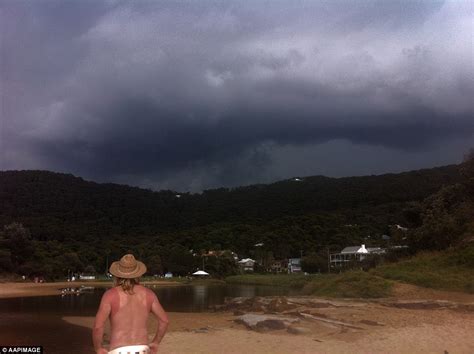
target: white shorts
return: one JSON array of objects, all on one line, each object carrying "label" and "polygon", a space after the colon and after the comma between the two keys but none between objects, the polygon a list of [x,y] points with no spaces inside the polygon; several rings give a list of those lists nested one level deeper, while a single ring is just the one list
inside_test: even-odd
[{"label": "white shorts", "polygon": [[130,346],[126,346],[115,348],[114,350],[110,351],[109,350],[109,354],[146,354],[150,353],[150,349],[149,346],[145,345],[134,345]]}]

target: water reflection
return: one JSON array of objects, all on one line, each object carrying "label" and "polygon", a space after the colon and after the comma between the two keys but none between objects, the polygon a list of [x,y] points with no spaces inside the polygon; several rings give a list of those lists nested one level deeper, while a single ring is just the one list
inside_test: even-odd
[{"label": "water reflection", "polygon": [[[287,288],[268,286],[221,285],[194,285],[196,286],[150,287],[156,293],[165,310],[179,312],[199,312],[206,311],[210,307],[223,304],[226,297],[247,297],[281,295],[292,295],[298,293]],[[90,292],[84,293],[78,296],[74,294],[62,296],[50,296],[4,299],[0,299],[0,313],[19,312],[26,312],[30,314],[38,314],[51,313],[66,316],[79,316],[77,315],[90,316],[95,315],[102,295],[105,289],[101,288],[97,288]]]},{"label": "water reflection", "polygon": [[256,295],[256,288],[251,286],[243,286],[234,290],[240,294],[237,296],[242,297],[255,297]]},{"label": "water reflection", "polygon": [[203,307],[205,306],[208,295],[207,287],[203,285],[196,285],[198,286],[193,286],[193,292],[194,304],[198,306],[199,307]]}]

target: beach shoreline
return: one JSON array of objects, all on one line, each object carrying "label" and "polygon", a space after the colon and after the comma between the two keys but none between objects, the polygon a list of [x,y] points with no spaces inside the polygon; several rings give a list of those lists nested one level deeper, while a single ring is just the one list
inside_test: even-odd
[{"label": "beach shoreline", "polygon": [[[29,281],[19,281],[15,282],[9,281],[0,282],[0,299],[7,298],[60,295],[61,289],[68,288],[93,287],[102,288],[108,288],[113,286],[112,281],[108,281],[78,280],[80,281],[69,282],[65,281],[59,282],[52,282],[36,283]],[[452,301],[462,303],[474,303],[474,294],[460,292],[431,289],[403,283],[396,283],[393,288],[393,294],[388,298],[404,300],[431,300]],[[155,281],[141,281],[140,283],[145,286],[152,286],[165,287],[193,285],[193,282],[185,283],[174,281],[159,280]]]},{"label": "beach shoreline", "polygon": [[[391,298],[371,300],[361,299],[324,299],[310,296],[302,297],[283,296],[264,298],[252,298],[251,310],[240,307],[212,312],[169,312],[170,328],[160,347],[160,353],[223,353],[230,354],[243,352],[272,354],[301,353],[345,353],[349,352],[394,353],[474,353],[474,342],[470,339],[474,321],[474,295],[426,289],[404,284],[398,284]],[[94,354],[90,337],[94,316],[74,316],[60,315],[53,318],[45,317],[40,321],[38,317],[11,313],[8,326],[1,327],[0,342],[12,344],[44,344],[54,354],[64,352],[64,348],[50,332],[52,327],[67,332],[76,342],[78,348],[74,354]],[[312,305],[294,309],[276,309],[278,316],[292,317],[297,321],[288,328],[252,329],[238,321],[241,315],[250,314],[265,316],[270,315],[267,309],[257,309],[255,305],[270,298],[280,298],[284,305],[293,302],[302,304],[309,301]],[[74,282],[37,283],[23,282],[0,283],[0,298],[58,295],[61,288],[75,286],[111,287],[111,282],[78,281]],[[145,282],[145,285],[168,286],[179,286],[183,283],[165,281]],[[149,318],[148,327],[150,339],[156,330],[157,324],[155,318]],[[44,331],[33,336],[25,328]],[[433,306],[433,302],[438,302],[443,306]]]},{"label": "beach shoreline", "polygon": [[[52,282],[36,283],[28,281],[22,282],[0,282],[0,299],[5,298],[27,297],[38,296],[45,296],[60,295],[63,288],[77,288],[84,287],[107,288],[112,287],[113,283],[110,281],[85,281],[81,280],[79,281],[69,282],[65,281],[61,282]],[[161,286],[165,287],[174,286],[182,286],[182,283],[171,281],[163,281],[144,281],[140,284],[146,285]]]}]

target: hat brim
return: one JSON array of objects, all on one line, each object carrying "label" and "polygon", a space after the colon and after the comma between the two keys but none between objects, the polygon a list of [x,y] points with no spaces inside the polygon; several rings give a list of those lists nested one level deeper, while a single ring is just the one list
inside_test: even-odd
[{"label": "hat brim", "polygon": [[137,278],[141,276],[146,273],[147,269],[147,268],[143,262],[137,261],[137,266],[135,270],[133,272],[127,273],[120,271],[119,265],[119,261],[117,261],[112,263],[109,269],[109,271],[113,276],[121,278],[130,279]]}]

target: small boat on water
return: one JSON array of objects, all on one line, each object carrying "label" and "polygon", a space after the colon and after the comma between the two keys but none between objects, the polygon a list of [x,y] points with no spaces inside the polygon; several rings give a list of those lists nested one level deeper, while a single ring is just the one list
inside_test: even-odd
[{"label": "small boat on water", "polygon": [[87,286],[81,285],[79,289],[81,293],[90,293],[94,292],[95,288],[96,287],[91,286]]},{"label": "small boat on water", "polygon": [[91,293],[94,291],[94,287],[89,286],[85,286],[81,285],[80,287],[71,287],[63,288],[59,289],[61,293],[61,296],[72,295],[80,295],[84,293]]}]

